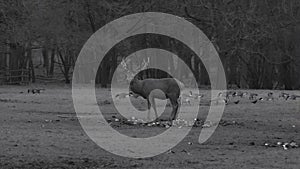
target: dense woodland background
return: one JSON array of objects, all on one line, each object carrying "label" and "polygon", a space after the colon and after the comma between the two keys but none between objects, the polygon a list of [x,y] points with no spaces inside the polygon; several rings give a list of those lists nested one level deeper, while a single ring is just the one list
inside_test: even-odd
[{"label": "dense woodland background", "polygon": [[[228,85],[243,88],[290,89],[300,89],[300,83],[300,0],[295,0],[113,0],[0,0],[0,83],[18,83],[27,76],[31,84],[42,80],[49,81],[62,78],[66,84],[71,82],[72,71],[78,55],[83,45],[92,34],[107,23],[122,16],[139,12],[163,12],[181,16],[194,24],[202,30],[213,43],[219,54],[223,63],[226,73]],[[167,37],[151,35],[143,35],[124,40],[109,52],[105,60],[105,64],[101,64],[96,82],[100,83],[103,87],[107,87],[114,71],[122,58],[139,49],[151,47],[159,47],[173,52],[182,58],[192,69],[199,85],[208,85],[209,81],[206,71],[200,60],[194,59],[192,52],[178,41]],[[150,71],[151,76],[160,77],[159,71]],[[170,64],[172,68],[176,70],[176,66]],[[169,59],[168,63],[173,63]]]}]

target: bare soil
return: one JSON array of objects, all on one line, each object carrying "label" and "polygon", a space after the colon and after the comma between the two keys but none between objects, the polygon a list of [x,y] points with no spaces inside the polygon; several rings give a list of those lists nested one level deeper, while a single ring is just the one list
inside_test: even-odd
[{"label": "bare soil", "polygon": [[[202,127],[194,127],[185,139],[170,151],[164,153],[154,157],[142,159],[132,159],[118,156],[110,153],[97,146],[86,134],[79,123],[73,106],[70,86],[37,86],[47,89],[40,94],[28,94],[27,89],[32,88],[27,86],[0,86],[0,168],[18,168],[22,169],[45,168],[85,168],[89,169],[104,168],[197,168],[218,169],[241,168],[254,169],[258,168],[265,169],[296,169],[300,168],[300,148],[291,148],[284,150],[282,146],[265,146],[264,144],[276,145],[277,142],[289,142],[294,141],[300,145],[300,100],[287,100],[261,101],[255,104],[246,99],[242,99],[238,105],[231,102],[226,106],[221,123],[211,138],[202,145],[197,142]],[[151,136],[163,131],[164,127],[154,127],[129,125],[121,122],[115,122],[114,127],[122,133],[135,137]],[[97,100],[107,119],[122,118],[111,105],[110,91],[106,89],[97,89]],[[209,107],[207,103],[200,106],[199,119],[204,119]],[[141,100],[134,103],[145,109],[145,102]],[[260,90],[255,92],[265,95],[270,91]],[[290,93],[300,94],[300,91],[286,91]],[[275,98],[282,91],[274,91]],[[168,114],[164,113],[161,118],[165,118]],[[207,94],[207,91],[200,91]]]}]

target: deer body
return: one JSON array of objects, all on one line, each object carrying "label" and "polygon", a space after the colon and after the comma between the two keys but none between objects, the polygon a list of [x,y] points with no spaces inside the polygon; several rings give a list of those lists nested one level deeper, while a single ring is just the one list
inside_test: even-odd
[{"label": "deer body", "polygon": [[179,101],[180,93],[181,90],[184,86],[181,82],[176,79],[170,78],[164,78],[162,79],[145,79],[143,80],[133,79],[130,84],[130,91],[142,97],[147,100],[148,106],[148,120],[150,117],[150,112],[151,106],[153,107],[155,114],[157,120],[158,117],[157,112],[154,98],[164,100],[169,99],[172,105],[172,111],[171,115],[170,120],[174,120],[176,119],[179,105]]}]

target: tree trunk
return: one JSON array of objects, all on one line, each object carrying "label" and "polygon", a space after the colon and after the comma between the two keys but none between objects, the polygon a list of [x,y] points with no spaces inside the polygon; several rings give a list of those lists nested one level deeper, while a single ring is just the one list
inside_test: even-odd
[{"label": "tree trunk", "polygon": [[30,71],[30,76],[32,83],[35,83],[36,81],[35,72],[32,58],[31,45],[29,45],[27,55],[28,53],[29,62],[29,66],[31,73]]},{"label": "tree trunk", "polygon": [[63,66],[61,67],[60,65],[60,67],[65,79],[65,83],[68,84],[71,82],[70,79],[69,75],[70,67],[70,60],[72,56],[70,52],[68,51],[64,54],[58,49],[57,48],[58,55],[60,59]]},{"label": "tree trunk", "polygon": [[64,76],[65,78],[65,82],[66,84],[70,84],[71,80],[70,82],[69,72],[69,68],[65,68]]},{"label": "tree trunk", "polygon": [[116,70],[118,65],[117,64],[117,56],[115,52],[112,57],[111,65],[109,74],[109,78],[108,79],[109,83],[111,83],[114,73]]},{"label": "tree trunk", "polygon": [[52,78],[54,74],[55,59],[55,48],[52,48],[51,52],[50,67],[49,74]]},{"label": "tree trunk", "polygon": [[46,71],[46,76],[50,75],[49,74],[49,61],[48,52],[48,48],[46,47],[45,46],[42,50],[43,58],[43,62],[44,60],[43,66]]},{"label": "tree trunk", "polygon": [[107,86],[110,70],[110,68],[108,66],[109,62],[107,57],[105,57],[102,61],[97,71],[96,79],[96,83],[99,84],[99,82],[102,88],[106,88]]},{"label": "tree trunk", "polygon": [[200,75],[199,66],[200,60],[198,59],[201,59],[195,56],[194,57],[194,73],[197,84],[201,83],[200,82],[200,78],[199,73]]},{"label": "tree trunk", "polygon": [[282,84],[283,83],[285,87],[285,90],[291,90],[292,88],[291,73],[291,66],[290,62],[286,63],[285,62],[282,66],[281,75]]},{"label": "tree trunk", "polygon": [[206,69],[203,63],[201,61],[200,66],[200,74],[201,78],[200,83],[202,85],[209,85],[209,77]]},{"label": "tree trunk", "polygon": [[108,78],[109,74],[109,69],[110,71],[108,64],[103,64],[102,70],[101,73],[101,87],[103,88],[107,88],[108,80],[109,76]]}]

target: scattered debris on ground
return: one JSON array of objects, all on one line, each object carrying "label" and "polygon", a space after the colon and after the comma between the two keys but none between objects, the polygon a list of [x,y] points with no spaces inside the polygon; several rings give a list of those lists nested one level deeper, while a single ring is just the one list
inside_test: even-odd
[{"label": "scattered debris on ground", "polygon": [[296,142],[292,140],[293,141],[287,142],[278,142],[274,143],[266,142],[264,144],[265,147],[281,147],[285,150],[286,150],[294,148],[299,148],[299,146]]},{"label": "scattered debris on ground", "polygon": [[[194,127],[209,128],[217,125],[218,123],[216,122],[206,121],[203,119],[199,119],[197,118],[193,120],[189,121],[182,119],[173,120],[172,122],[168,121],[159,120],[151,122],[148,122],[148,123],[142,119],[137,119],[139,118],[132,117],[129,119],[121,119],[117,118],[114,116],[112,116],[112,119],[107,119],[107,122],[111,124],[112,125],[116,125],[117,122],[119,126],[120,125],[131,125],[129,126],[136,125],[148,127],[159,127],[170,128],[171,126],[174,127],[182,128],[183,127]],[[231,121],[221,120],[219,123],[219,125],[224,126],[235,125],[240,126],[244,126],[244,124],[243,122]]]},{"label": "scattered debris on ground", "polygon": [[101,102],[100,101],[99,105],[108,105],[112,104],[112,102],[108,100],[105,100]]},{"label": "scattered debris on ground", "polygon": [[45,89],[35,88],[31,88],[33,89],[29,89],[28,88],[27,93],[38,94],[42,93],[41,92],[41,91],[45,91]]}]

